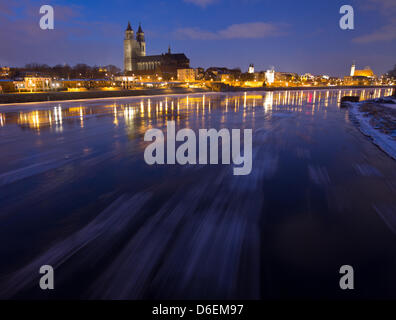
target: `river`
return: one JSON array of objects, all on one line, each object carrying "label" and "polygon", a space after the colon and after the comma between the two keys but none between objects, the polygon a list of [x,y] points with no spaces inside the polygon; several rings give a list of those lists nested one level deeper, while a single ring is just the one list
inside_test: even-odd
[{"label": "river", "polygon": [[[340,97],[358,93],[362,99],[390,95],[389,89],[343,90],[319,90],[199,94],[33,104],[0,107],[0,298],[67,299],[240,299],[317,298],[353,299],[358,298],[396,298],[396,163],[360,132],[348,109],[339,108]],[[142,139],[149,128],[166,129],[166,121],[175,121],[177,128],[253,129],[253,162],[251,175],[233,176],[233,165],[146,165],[143,155],[147,143]],[[55,290],[42,291],[38,285],[41,265],[51,265],[55,271]],[[354,290],[340,290],[340,268],[345,264],[354,268]]]}]

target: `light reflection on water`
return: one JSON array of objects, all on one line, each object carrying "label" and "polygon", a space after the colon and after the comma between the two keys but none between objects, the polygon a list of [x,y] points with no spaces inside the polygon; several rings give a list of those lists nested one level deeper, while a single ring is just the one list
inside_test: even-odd
[{"label": "light reflection on water", "polygon": [[[365,289],[355,291],[359,297],[396,297],[396,241],[394,232],[396,209],[396,163],[377,148],[357,130],[347,110],[339,108],[339,100],[346,95],[360,95],[362,100],[391,94],[389,89],[321,90],[208,94],[46,104],[14,110],[10,108],[0,110],[0,219],[8,227],[0,233],[0,278],[6,279],[4,286],[0,286],[0,297],[41,297],[42,292],[32,285],[30,274],[37,276],[37,264],[53,264],[61,272],[54,297],[66,298],[236,298],[329,297],[346,298],[338,289],[339,265],[352,264],[359,270],[357,283],[366,283]],[[147,129],[154,127],[164,128],[168,120],[174,120],[179,127],[202,128],[253,128],[253,171],[248,177],[235,177],[228,166],[147,166],[144,162],[142,136]]]},{"label": "light reflection on water", "polygon": [[[136,118],[151,120],[161,119],[172,120],[180,120],[180,116],[184,114],[192,117],[203,116],[211,112],[215,101],[214,111],[225,113],[242,111],[245,117],[249,109],[263,108],[265,113],[280,111],[303,112],[302,106],[310,104],[312,115],[321,108],[326,108],[331,104],[339,104],[342,97],[348,95],[359,95],[361,100],[390,95],[393,89],[376,89],[335,90],[291,91],[267,92],[262,93],[228,94],[216,95],[208,94],[179,97],[155,97],[136,99],[132,102],[124,103],[120,100],[110,104],[90,106],[83,102],[78,106],[74,102],[72,107],[63,106],[61,103],[50,108],[21,111],[17,113],[13,112],[0,113],[0,126],[3,127],[7,125],[14,124],[37,131],[55,128],[57,132],[62,132],[64,120],[73,123],[78,117],[80,127],[84,128],[84,119],[97,115],[112,113],[114,117],[114,125],[118,126],[121,119],[130,125]],[[141,121],[138,125],[145,125]]]}]

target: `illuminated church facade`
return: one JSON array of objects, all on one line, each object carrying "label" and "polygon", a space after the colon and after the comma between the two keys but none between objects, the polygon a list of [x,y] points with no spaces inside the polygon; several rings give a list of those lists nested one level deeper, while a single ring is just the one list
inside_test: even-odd
[{"label": "illuminated church facade", "polygon": [[374,78],[375,76],[373,72],[370,68],[371,67],[366,67],[366,68],[362,70],[358,70],[357,71],[356,66],[354,62],[351,67],[350,77],[363,77]]},{"label": "illuminated church facade", "polygon": [[172,54],[169,47],[168,52],[160,55],[146,56],[146,46],[145,35],[140,24],[136,34],[136,38],[130,23],[129,22],[126,31],[125,29],[124,48],[124,69],[125,73],[149,74],[154,73],[166,73],[177,74],[177,69],[184,69],[189,68],[190,60],[182,53],[176,54]]}]

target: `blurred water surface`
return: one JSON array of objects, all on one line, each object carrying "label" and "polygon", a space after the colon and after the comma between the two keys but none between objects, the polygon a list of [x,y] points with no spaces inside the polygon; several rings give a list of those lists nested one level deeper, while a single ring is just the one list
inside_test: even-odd
[{"label": "blurred water surface", "polygon": [[[72,102],[0,106],[0,298],[173,299],[360,298],[396,298],[396,163],[362,135],[348,110],[339,108],[340,97],[357,93],[362,99],[390,94],[388,89],[348,90],[333,90],[261,92],[150,97]],[[166,121],[174,120],[178,129],[253,129],[253,172],[247,176],[233,176],[233,165],[180,165],[148,166],[144,161],[144,133],[151,128],[166,129]],[[41,291],[38,285],[39,269],[44,263],[55,267],[55,291]],[[355,290],[346,292],[339,289],[340,267],[347,264],[355,268]]]}]

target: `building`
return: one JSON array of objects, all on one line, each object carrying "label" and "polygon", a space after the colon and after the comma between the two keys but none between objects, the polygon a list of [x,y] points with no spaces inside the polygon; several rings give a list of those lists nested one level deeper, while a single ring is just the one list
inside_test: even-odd
[{"label": "building", "polygon": [[371,67],[365,67],[367,68],[361,70],[357,70],[354,62],[351,67],[350,74],[349,76],[345,76],[344,79],[344,85],[373,85],[375,81],[376,77],[376,76],[370,68]]},{"label": "building", "polygon": [[20,82],[16,82],[17,86],[18,89],[22,89],[34,91],[44,91],[52,89],[52,78],[44,76],[27,76],[22,79],[24,80]]},{"label": "building", "polygon": [[160,74],[171,74],[176,77],[178,69],[189,69],[190,60],[182,53],[172,54],[169,46],[168,52],[160,55],[146,56],[146,46],[145,35],[140,24],[136,35],[136,39],[130,23],[129,22],[125,32],[124,45],[124,69],[125,73],[147,74],[151,74],[155,73]]},{"label": "building", "polygon": [[249,66],[248,73],[253,74],[255,73],[255,69],[253,64],[250,64]]},{"label": "building", "polygon": [[282,72],[275,72],[275,82],[277,82],[281,85],[283,85],[283,83],[290,83],[295,81],[299,79],[300,78],[298,74],[294,73]]},{"label": "building", "polygon": [[373,72],[370,67],[366,67],[366,68],[362,70],[358,70],[356,69],[356,65],[353,63],[351,67],[351,69],[350,76],[353,77],[357,76],[362,77],[374,78],[375,76]]},{"label": "building", "polygon": [[301,80],[304,81],[313,81],[315,80],[315,76],[309,73],[305,73],[305,74],[301,76]]},{"label": "building", "polygon": [[234,78],[231,74],[225,73],[220,75],[220,79],[222,82],[229,83],[233,81],[234,79]]},{"label": "building", "polygon": [[0,67],[0,78],[8,78],[10,74],[10,68],[8,67]]},{"label": "building", "polygon": [[374,85],[375,79],[371,77],[363,76],[345,76],[344,79],[344,85],[353,86],[363,86]]},{"label": "building", "polygon": [[7,79],[0,79],[0,93],[5,93],[12,92],[16,91],[15,86],[15,84],[13,80]]},{"label": "building", "polygon": [[186,69],[178,69],[177,72],[177,79],[178,81],[187,82],[194,82],[196,78],[196,72],[194,69],[190,68]]},{"label": "building", "polygon": [[274,83],[275,79],[275,73],[274,69],[270,69],[265,72],[265,81],[267,85],[270,85]]},{"label": "building", "polygon": [[124,71],[133,71],[137,70],[138,66],[139,58],[146,56],[146,46],[144,33],[140,24],[135,40],[134,32],[129,21],[127,28],[125,32],[124,45]]}]

